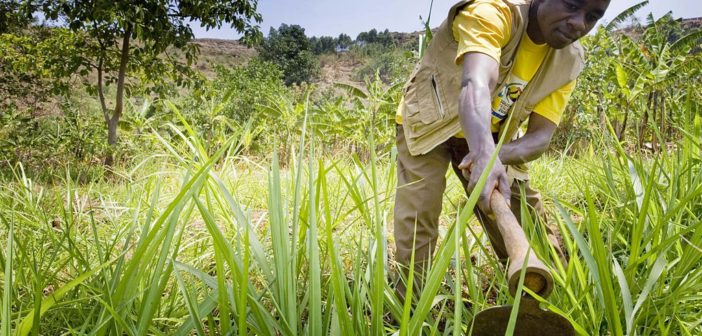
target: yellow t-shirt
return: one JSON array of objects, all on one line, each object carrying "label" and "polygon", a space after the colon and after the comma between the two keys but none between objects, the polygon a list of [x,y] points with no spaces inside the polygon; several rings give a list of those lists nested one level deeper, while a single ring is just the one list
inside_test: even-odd
[{"label": "yellow t-shirt", "polygon": [[[454,37],[458,42],[456,63],[461,64],[466,53],[473,52],[478,52],[488,55],[500,63],[501,50],[510,40],[512,21],[512,15],[510,9],[502,0],[476,0],[459,11],[454,20],[452,29]],[[550,47],[546,44],[536,45],[525,33],[515,56],[514,65],[503,86],[492,102],[492,131],[497,132],[502,122],[506,119],[509,109],[519,96],[526,85],[533,78]],[[574,80],[552,93],[537,104],[533,111],[558,125],[569,98],[575,86]],[[400,102],[396,118],[398,123],[402,122],[401,114],[404,102]],[[463,137],[462,131],[456,136]]]}]

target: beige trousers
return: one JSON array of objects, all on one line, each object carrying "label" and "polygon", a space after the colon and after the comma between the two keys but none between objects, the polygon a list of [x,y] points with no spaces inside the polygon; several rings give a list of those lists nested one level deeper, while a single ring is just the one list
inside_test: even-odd
[{"label": "beige trousers", "polygon": [[[409,153],[401,125],[398,125],[396,143],[398,152],[397,159],[397,168],[398,184],[394,212],[394,234],[396,246],[396,261],[402,266],[408,267],[414,250],[416,275],[420,275],[428,265],[437,243],[439,218],[442,208],[442,202],[446,184],[446,173],[449,163],[465,188],[467,183],[458,166],[468,152],[466,139],[451,138],[425,155],[414,156]],[[535,218],[539,218],[538,222],[547,223],[540,193],[529,186],[528,181],[515,181],[511,187],[511,208],[517,219],[521,219],[521,194],[520,187],[524,189],[527,203]],[[493,249],[500,260],[506,261],[507,254],[502,237],[494,221],[490,219],[476,207],[474,211],[490,240]],[[546,230],[549,240],[564,261],[555,229],[546,224]]]}]

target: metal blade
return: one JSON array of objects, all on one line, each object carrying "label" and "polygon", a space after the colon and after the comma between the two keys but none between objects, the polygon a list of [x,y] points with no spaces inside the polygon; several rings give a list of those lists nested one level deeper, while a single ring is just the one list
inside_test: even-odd
[{"label": "metal blade", "polygon": [[[521,302],[518,313],[514,334],[516,336],[540,336],[544,335],[555,336],[571,336],[575,335],[574,328],[567,319],[556,313],[541,309],[537,300],[524,298]],[[512,306],[500,306],[487,309],[477,314],[474,319],[472,331],[472,336],[501,336],[505,334],[512,308]]]}]

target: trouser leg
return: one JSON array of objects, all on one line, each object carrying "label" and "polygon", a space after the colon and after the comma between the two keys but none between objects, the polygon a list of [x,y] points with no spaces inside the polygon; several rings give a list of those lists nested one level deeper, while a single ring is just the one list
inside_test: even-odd
[{"label": "trouser leg", "polygon": [[[406,144],[402,126],[397,127],[397,172],[398,182],[396,192],[394,215],[394,235],[396,247],[396,260],[405,277],[414,252],[415,264],[415,290],[421,288],[422,278],[425,270],[427,269],[437,241],[439,216],[441,212],[443,195],[446,185],[446,172],[451,159],[445,144],[440,145],[425,155],[414,156],[410,154]],[[404,282],[399,281],[397,291],[400,296],[404,298]]]}]

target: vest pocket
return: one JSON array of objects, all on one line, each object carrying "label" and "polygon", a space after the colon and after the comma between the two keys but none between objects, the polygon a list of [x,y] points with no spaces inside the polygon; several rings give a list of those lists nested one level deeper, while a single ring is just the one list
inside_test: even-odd
[{"label": "vest pocket", "polygon": [[435,131],[448,121],[448,106],[444,94],[443,77],[436,73],[436,68],[432,67],[421,67],[415,76],[407,84],[405,94],[405,113],[403,117],[403,122],[409,138],[418,138]]},{"label": "vest pocket", "polygon": [[441,119],[445,116],[445,106],[443,102],[436,76],[432,73],[431,80],[432,92],[433,94],[437,110]]},{"label": "vest pocket", "polygon": [[426,71],[420,71],[415,78],[412,79],[405,92],[405,98],[407,110],[404,117],[410,125],[417,123],[427,124],[431,124],[441,119],[442,115],[439,111],[442,101],[439,94],[440,90],[434,76]]}]

